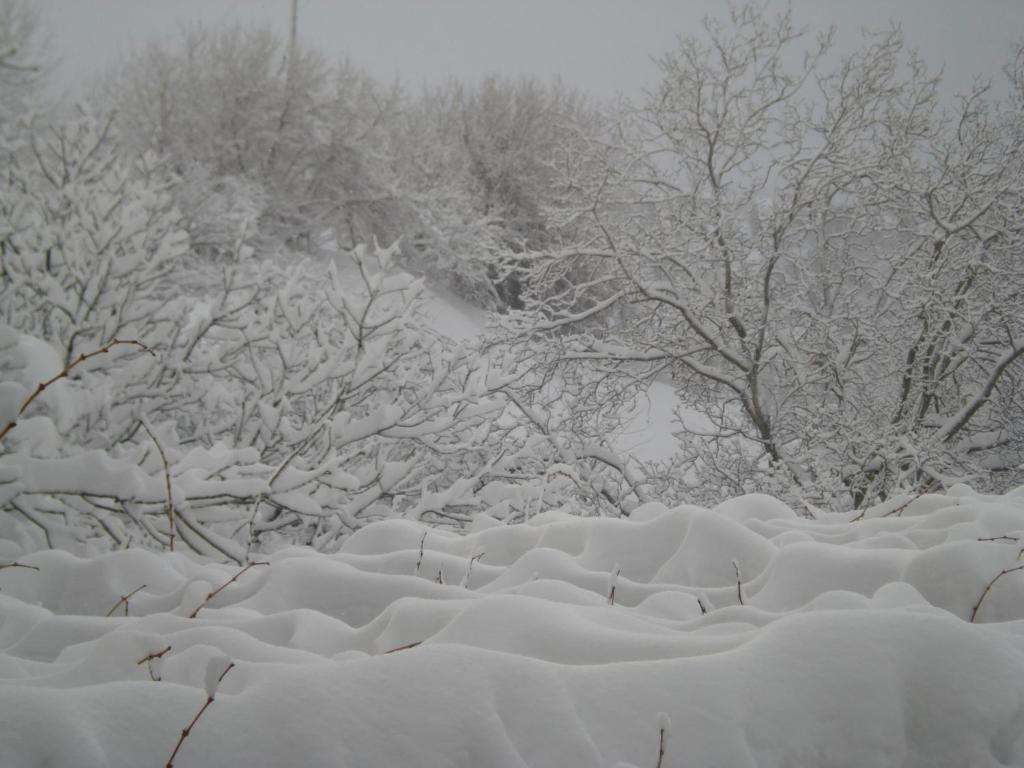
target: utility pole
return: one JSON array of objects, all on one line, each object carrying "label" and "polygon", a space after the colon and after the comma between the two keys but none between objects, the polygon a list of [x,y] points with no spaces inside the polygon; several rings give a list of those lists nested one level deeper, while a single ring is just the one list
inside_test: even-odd
[{"label": "utility pole", "polygon": [[290,28],[284,63],[286,80],[290,83],[293,64],[297,42],[297,30],[298,0],[290,0]]}]

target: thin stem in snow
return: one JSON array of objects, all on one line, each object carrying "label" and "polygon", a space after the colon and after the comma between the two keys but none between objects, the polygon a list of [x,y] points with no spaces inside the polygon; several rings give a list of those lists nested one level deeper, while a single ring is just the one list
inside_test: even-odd
[{"label": "thin stem in snow", "polygon": [[156,652],[152,652],[136,662],[138,666],[146,663],[148,668],[149,674],[152,681],[157,682],[161,681],[161,678],[153,666],[153,662],[162,660],[163,656],[171,650],[173,646],[169,645],[160,651]]},{"label": "thin stem in snow", "polygon": [[120,598],[116,604],[105,614],[106,618],[112,616],[123,603],[124,606],[124,615],[128,617],[129,603],[130,598],[148,586],[143,584]]},{"label": "thin stem in snow", "polygon": [[207,605],[215,596],[228,586],[236,581],[246,572],[250,569],[257,566],[268,566],[271,564],[265,560],[248,564],[230,579],[219,587],[208,594],[204,601],[189,615],[189,618],[195,618],[201,609]]},{"label": "thin stem in snow", "polygon": [[[206,710],[214,701],[215,696],[211,694],[207,696],[206,701],[188,725],[183,729],[176,745],[166,764],[165,768],[173,768],[173,762],[176,756],[184,742],[190,734],[192,729]],[[223,680],[227,674],[235,665],[231,662],[218,679],[218,683]]]},{"label": "thin stem in snow", "polygon": [[416,565],[415,571],[415,575],[419,576],[422,565],[424,556],[424,551],[425,541],[427,536],[427,532],[425,530],[420,542],[419,549],[419,556]]},{"label": "thin stem in snow", "polygon": [[984,601],[996,583],[1003,577],[1011,573],[1024,570],[1024,564],[1009,568],[1004,569],[991,580],[988,583],[977,601],[973,607],[970,618],[970,623],[975,623],[979,611]]}]

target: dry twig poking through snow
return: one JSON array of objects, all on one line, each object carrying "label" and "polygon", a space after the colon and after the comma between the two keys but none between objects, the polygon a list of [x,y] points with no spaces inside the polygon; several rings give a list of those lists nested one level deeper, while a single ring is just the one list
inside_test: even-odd
[{"label": "dry twig poking through snow", "polygon": [[161,679],[157,668],[154,667],[154,662],[158,662],[162,661],[163,656],[172,649],[172,645],[168,645],[160,651],[150,653],[135,663],[138,665],[147,664],[150,676],[153,681],[160,681]]},{"label": "dry twig poking through snow", "polygon": [[268,566],[271,564],[265,560],[248,564],[230,579],[226,582],[216,589],[210,592],[200,605],[196,607],[189,616],[189,618],[196,618],[200,610],[204,607],[219,593],[228,586],[236,581],[246,572],[250,569],[257,566]]},{"label": "dry twig poking through snow", "polygon": [[608,605],[615,605],[615,596],[617,585],[617,581],[620,574],[621,570],[618,564],[616,564],[609,575],[608,594]]},{"label": "dry twig poking through snow", "polygon": [[384,655],[392,654],[398,652],[411,649],[421,645],[423,641],[415,641],[401,646],[396,647],[384,652],[383,656]]},{"label": "dry twig poking through snow", "polygon": [[221,657],[215,657],[209,661],[207,672],[207,697],[206,701],[188,725],[183,729],[176,745],[166,764],[166,768],[173,768],[173,762],[182,745],[202,715],[214,700],[217,687],[227,674],[235,665],[230,660],[218,675],[210,674],[215,671],[215,667],[221,663]]},{"label": "dry twig poking through snow", "polygon": [[[973,607],[970,619],[971,624],[975,622],[979,611],[984,601],[996,583],[1003,577],[1011,573],[1024,570],[1024,564],[1013,567],[1005,568],[989,581],[982,593]],[[1023,549],[1017,558],[1024,554]]]},{"label": "dry twig poking through snow", "polygon": [[420,541],[419,550],[419,556],[416,565],[415,569],[415,573],[418,577],[422,566],[424,555],[424,551],[425,541],[427,537],[427,533],[425,530]]},{"label": "dry twig poking through snow", "polygon": [[657,717],[660,735],[659,738],[659,750],[656,768],[662,768],[664,758],[666,751],[670,722],[667,714],[663,712],[659,712]]},{"label": "dry twig poking through snow", "polygon": [[[60,380],[69,376],[72,369],[91,358],[109,352],[115,345],[132,345],[137,346],[155,356],[154,352],[141,342],[137,340],[115,338],[98,349],[88,353],[82,353],[61,371],[46,381],[40,382],[19,408],[17,416],[20,417],[37,397],[41,395],[47,388]],[[0,440],[17,425],[17,417],[0,428]]]},{"label": "dry twig poking through snow", "polygon": [[112,616],[123,603],[124,606],[124,615],[128,617],[129,603],[130,598],[148,586],[143,584],[120,598],[116,604],[105,614],[106,618]]}]

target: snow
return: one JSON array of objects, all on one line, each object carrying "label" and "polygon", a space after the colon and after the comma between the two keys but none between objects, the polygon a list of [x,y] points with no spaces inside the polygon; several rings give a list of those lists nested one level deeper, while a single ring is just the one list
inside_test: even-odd
[{"label": "snow", "polygon": [[581,518],[547,510],[518,526],[483,520],[463,536],[395,518],[357,530],[334,555],[296,547],[273,553],[265,565],[245,570],[187,554],[127,549],[85,559],[55,549],[25,554],[5,548],[0,571],[0,740],[3,766],[164,766],[184,729],[211,698],[174,759],[176,766],[656,766],[664,733],[664,766],[998,766],[1024,763],[1024,572],[1019,571],[1024,495],[985,496],[960,486],[949,492],[877,507],[856,520],[845,514],[807,520],[770,496],[754,495],[728,500],[714,510],[647,503],[629,519]]},{"label": "snow", "polygon": [[[679,444],[676,434],[684,426],[677,414],[681,409],[686,428],[707,432],[711,425],[706,417],[694,410],[682,407],[677,394],[669,382],[655,380],[630,413],[626,414],[621,432],[613,436],[612,445],[620,454],[640,462],[664,461],[678,450]],[[417,309],[417,317],[432,331],[455,342],[470,343],[480,340],[486,333],[487,313],[461,299],[443,286],[427,282]],[[336,269],[340,271],[346,268],[345,262],[339,258],[334,263]]]},{"label": "snow", "polygon": [[[22,404],[36,386],[61,372],[64,367],[56,350],[43,340],[19,332],[0,321],[0,416],[0,430],[9,422],[15,420]],[[48,407],[52,418],[60,427],[65,428],[72,422],[78,410],[65,381],[59,380],[50,385],[37,399]],[[21,438],[26,440],[27,436],[23,429]]]},{"label": "snow", "polygon": [[629,416],[622,434],[615,442],[616,449],[625,454],[641,461],[658,461],[670,456],[678,450],[678,441],[674,434],[682,427],[674,413],[679,404],[677,395],[670,385],[660,381],[653,381],[648,390],[645,400],[640,402]]},{"label": "snow", "polygon": [[487,318],[486,313],[439,285],[428,284],[424,292],[424,300],[418,310],[418,316],[428,327],[454,341],[471,341],[477,339],[483,332]]}]

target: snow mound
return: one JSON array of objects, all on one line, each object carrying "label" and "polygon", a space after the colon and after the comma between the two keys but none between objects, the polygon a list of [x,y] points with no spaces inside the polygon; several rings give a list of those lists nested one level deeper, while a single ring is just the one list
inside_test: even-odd
[{"label": "snow mound", "polygon": [[36,552],[0,569],[0,739],[3,767],[165,765],[189,722],[207,705],[173,757],[176,766],[617,766],[655,766],[664,741],[664,766],[991,766],[1024,764],[1024,571],[1021,567],[1024,495],[982,496],[961,489],[872,510],[858,520],[801,518],[769,496],[735,498],[715,510],[647,504],[630,521],[541,515],[526,525],[483,527],[461,536],[398,519],[369,525],[331,556],[296,547],[241,568],[201,561],[193,555],[126,550],[84,560],[60,551]]}]

